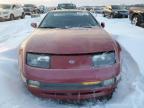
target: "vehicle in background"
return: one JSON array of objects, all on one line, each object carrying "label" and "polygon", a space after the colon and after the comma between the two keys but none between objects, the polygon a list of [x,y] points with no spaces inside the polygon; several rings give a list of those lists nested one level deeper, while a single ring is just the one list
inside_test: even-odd
[{"label": "vehicle in background", "polygon": [[89,6],[87,6],[84,8],[88,11],[94,10],[93,9],[93,7]]},{"label": "vehicle in background", "polygon": [[22,18],[22,20],[25,16],[24,11],[21,5],[15,4],[0,4],[0,21],[9,20],[13,20],[17,18]]},{"label": "vehicle in background", "polygon": [[44,5],[40,5],[38,8],[39,8],[39,13],[46,13],[48,11],[46,7]]},{"label": "vehicle in background", "polygon": [[25,15],[30,15],[39,13],[39,10],[36,5],[30,4],[26,4],[23,6]]},{"label": "vehicle in background", "polygon": [[134,7],[131,7],[129,10],[129,17],[132,23],[133,24],[137,26],[143,26],[144,22],[144,6],[138,6]]},{"label": "vehicle in background", "polygon": [[92,8],[90,11],[91,13],[95,13],[96,10],[94,9],[96,8]]},{"label": "vehicle in background", "polygon": [[61,3],[63,4],[58,4],[57,9],[76,9],[77,8],[75,4],[69,3]]},{"label": "vehicle in background", "polygon": [[95,13],[100,14],[104,13],[103,12],[103,7],[96,7],[95,9]]},{"label": "vehicle in background", "polygon": [[124,6],[118,5],[112,5],[104,7],[103,15],[104,17],[117,18],[128,18],[128,11]]},{"label": "vehicle in background", "polygon": [[19,52],[19,64],[22,78],[26,85],[29,91],[35,95],[46,98],[62,100],[73,100],[78,101],[87,99],[91,99],[103,97],[111,98],[112,95],[117,85],[120,80],[121,64],[120,55],[121,50],[120,46],[104,29],[104,23],[99,23],[91,13],[87,11],[75,10],[57,10],[55,11],[49,11],[45,17],[42,21],[38,27],[36,23],[32,23],[32,25],[35,29],[30,38],[28,38],[21,44]]}]

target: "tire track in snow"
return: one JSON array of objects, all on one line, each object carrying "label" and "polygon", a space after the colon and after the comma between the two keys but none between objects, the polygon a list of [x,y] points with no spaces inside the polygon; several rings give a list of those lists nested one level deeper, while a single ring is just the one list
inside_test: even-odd
[{"label": "tire track in snow", "polygon": [[[20,33],[25,32],[31,32],[32,31],[32,27],[29,25],[34,21],[35,22],[39,22],[40,19],[41,21],[41,17],[37,18],[32,18],[26,17],[26,19],[17,20],[5,22],[0,23],[2,24],[0,27],[1,34],[0,37],[0,43],[4,43],[6,41],[11,38],[16,38],[14,37],[19,36]],[[3,26],[6,25],[8,26]]]}]

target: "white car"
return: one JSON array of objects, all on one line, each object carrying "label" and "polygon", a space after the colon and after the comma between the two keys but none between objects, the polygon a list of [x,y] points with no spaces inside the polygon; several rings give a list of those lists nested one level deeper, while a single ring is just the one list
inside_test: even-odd
[{"label": "white car", "polygon": [[6,20],[13,20],[17,18],[22,18],[22,20],[25,16],[24,11],[21,5],[11,4],[0,4],[0,19],[1,21]]}]

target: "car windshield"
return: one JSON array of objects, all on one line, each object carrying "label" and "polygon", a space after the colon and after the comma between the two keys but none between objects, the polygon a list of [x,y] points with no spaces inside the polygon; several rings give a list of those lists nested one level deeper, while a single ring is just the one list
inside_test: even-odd
[{"label": "car windshield", "polygon": [[72,11],[71,12],[69,11],[64,12],[66,11],[57,12],[57,11],[55,12],[49,12],[42,22],[39,27],[42,28],[69,28],[80,27],[89,28],[97,26],[99,26],[99,24],[93,16],[88,12]]},{"label": "car windshield", "polygon": [[10,9],[11,7],[11,5],[4,5],[0,4],[0,8],[5,9]]},{"label": "car windshield", "polygon": [[144,8],[144,5],[138,5],[134,6],[137,7]]},{"label": "car windshield", "polygon": [[59,4],[58,7],[58,9],[76,9],[76,6],[73,4]]},{"label": "car windshield", "polygon": [[32,7],[34,6],[30,4],[26,4],[26,5],[23,6],[25,7]]},{"label": "car windshield", "polygon": [[123,6],[112,6],[113,9],[122,10],[120,9],[125,9],[125,7]]}]

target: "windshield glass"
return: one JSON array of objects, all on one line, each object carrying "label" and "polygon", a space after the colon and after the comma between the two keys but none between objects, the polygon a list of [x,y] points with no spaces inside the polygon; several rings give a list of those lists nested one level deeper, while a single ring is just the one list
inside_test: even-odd
[{"label": "windshield glass", "polygon": [[28,4],[24,5],[24,7],[33,7],[33,5],[31,4]]},{"label": "windshield glass", "polygon": [[125,9],[125,7],[123,6],[112,6],[112,9],[117,9],[118,10]]},{"label": "windshield glass", "polygon": [[144,8],[144,5],[138,5],[134,6],[137,7]]},{"label": "windshield glass", "polygon": [[72,11],[71,12],[67,11],[66,12],[64,11],[60,12],[49,12],[40,25],[41,28],[66,28],[81,27],[86,27],[99,26],[99,24],[93,16],[88,12]]},{"label": "windshield glass", "polygon": [[5,9],[10,9],[11,7],[11,5],[4,5],[0,4],[0,8]]},{"label": "windshield glass", "polygon": [[72,4],[59,4],[58,7],[58,9],[76,9],[76,5]]}]

